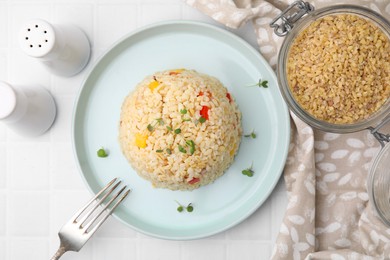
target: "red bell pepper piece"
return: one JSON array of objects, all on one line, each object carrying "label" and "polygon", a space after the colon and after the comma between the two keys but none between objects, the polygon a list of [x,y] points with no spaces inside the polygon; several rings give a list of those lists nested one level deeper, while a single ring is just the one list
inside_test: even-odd
[{"label": "red bell pepper piece", "polygon": [[208,106],[202,106],[202,109],[200,111],[200,115],[207,120],[209,119],[209,115],[208,113],[210,109]]},{"label": "red bell pepper piece", "polygon": [[227,92],[226,96],[229,101],[230,104],[232,101],[232,100],[231,96],[229,92]]},{"label": "red bell pepper piece", "polygon": [[200,181],[200,178],[195,178],[191,179],[188,183],[190,184],[194,184]]}]

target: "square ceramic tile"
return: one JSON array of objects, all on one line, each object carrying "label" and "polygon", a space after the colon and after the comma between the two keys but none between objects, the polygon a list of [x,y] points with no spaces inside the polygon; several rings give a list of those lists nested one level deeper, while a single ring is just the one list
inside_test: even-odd
[{"label": "square ceramic tile", "polygon": [[157,22],[176,19],[181,19],[182,15],[182,10],[181,5],[177,4],[178,5],[172,4],[167,5],[163,4],[145,4],[141,6],[141,25],[145,25]]},{"label": "square ceramic tile", "polygon": [[185,4],[182,6],[183,18],[183,19],[190,20],[196,20],[205,22],[221,26],[221,24],[217,22],[209,16],[203,13],[197,9],[189,5]]},{"label": "square ceramic tile", "polygon": [[182,255],[181,260],[198,260],[200,259],[205,260],[222,260],[226,259],[226,244],[222,243],[215,242],[204,239],[205,240],[187,241],[183,242],[182,251]]},{"label": "square ceramic tile", "polygon": [[49,181],[50,177],[49,172],[50,147],[47,143],[33,144],[22,143],[20,144],[13,144],[8,146],[8,164],[10,183],[10,187],[16,190],[44,190],[49,188]]},{"label": "square ceramic tile", "polygon": [[113,43],[118,41],[122,37],[132,31],[136,28],[137,16],[137,5],[99,5],[97,12],[97,27],[100,29],[97,31],[96,46],[98,48],[106,48],[110,47]]},{"label": "square ceramic tile", "polygon": [[[94,250],[95,252],[95,247],[93,243],[94,238],[93,238],[87,242],[81,249],[79,252],[75,252],[71,251],[65,253],[61,258],[61,260],[94,260],[92,257]],[[60,241],[57,235],[57,234],[52,233],[54,234],[51,234],[53,238],[50,239],[49,254],[51,256],[53,256],[58,249]],[[53,232],[57,233],[57,230]]]},{"label": "square ceramic tile", "polygon": [[6,259],[7,247],[7,243],[5,239],[0,239],[0,259]]},{"label": "square ceramic tile", "polygon": [[88,71],[92,61],[90,60],[86,67],[80,73],[69,78],[61,77],[57,76],[53,76],[53,78],[51,86],[51,93],[56,97],[72,97],[76,96],[79,92],[86,73],[84,72]]},{"label": "square ceramic tile", "polygon": [[[157,240],[142,240],[139,245],[139,259],[180,259],[181,255],[181,243],[178,241],[169,241],[159,240],[155,239]],[[150,249],[153,248],[153,250]]]},{"label": "square ceramic tile", "polygon": [[105,48],[96,48],[93,53],[92,58],[92,62],[95,63],[107,52],[107,49]]},{"label": "square ceramic tile", "polygon": [[7,47],[9,38],[7,24],[8,26],[8,8],[6,4],[1,4],[0,2],[0,35],[2,35],[2,37],[0,37],[0,48],[4,48]]},{"label": "square ceramic tile", "polygon": [[109,217],[106,221],[96,233],[97,238],[98,237],[105,238],[134,238],[137,236],[137,232],[118,220],[113,217]]},{"label": "square ceramic tile", "polygon": [[142,3],[145,4],[153,4],[158,5],[162,3],[169,5],[170,4],[183,4],[184,6],[184,1],[180,0],[166,0],[162,1],[156,0],[142,0]]},{"label": "square ceramic tile", "polygon": [[16,4],[9,4],[9,14],[8,12],[9,17],[10,25],[12,29],[10,32],[9,37],[11,37],[11,45],[15,48],[19,48],[19,35],[21,29],[22,31],[22,26],[28,21],[32,19],[42,19],[51,22],[51,9],[49,3],[40,4],[34,3],[27,4],[25,3],[23,4],[12,2]]},{"label": "square ceramic tile", "polygon": [[53,2],[53,1],[57,3],[57,4],[61,4],[76,3],[94,3],[97,1],[95,0],[49,0]]},{"label": "square ceramic tile", "polygon": [[269,224],[265,225],[264,223],[272,223],[271,214],[271,201],[267,200],[263,205],[248,218],[237,226],[227,231],[227,238],[233,240],[267,240],[271,239],[271,225]]},{"label": "square ceramic tile", "polygon": [[[8,82],[8,54],[7,49],[3,49],[5,50],[0,50],[0,81],[3,81]],[[2,123],[1,125],[3,125]]]},{"label": "square ceramic tile", "polygon": [[63,25],[70,24],[75,25],[81,29],[82,29],[89,39],[92,46],[94,42],[93,15],[93,5],[89,4],[72,4],[67,1],[65,5],[59,4],[55,7],[53,20],[53,24],[65,24]]},{"label": "square ceramic tile", "polygon": [[[41,237],[49,235],[49,223],[50,218],[49,209],[49,192],[13,192],[8,195],[8,215],[7,222],[8,234],[15,236],[24,236]],[[36,260],[41,258],[32,258]]]},{"label": "square ceramic tile", "polygon": [[272,219],[273,223],[272,228],[272,235],[273,233],[272,241],[275,241],[279,232],[280,228],[281,225],[284,217],[288,202],[287,195],[284,191],[284,193],[280,192],[278,192],[273,194],[271,199],[272,203]]},{"label": "square ceramic tile", "polygon": [[24,136],[12,130],[11,128],[7,127],[6,132],[7,138],[10,142],[11,143],[47,143],[50,139],[50,129],[46,132],[39,136],[32,137],[28,136]]},{"label": "square ceramic tile", "polygon": [[281,192],[285,194],[286,192],[286,188],[284,179],[283,174],[282,175],[279,180],[275,188],[274,189],[273,193],[279,193]]},{"label": "square ceramic tile", "polygon": [[207,237],[208,240],[225,240],[226,238],[226,231],[225,231],[218,233],[214,235]]},{"label": "square ceramic tile", "polygon": [[242,242],[230,243],[227,247],[227,260],[238,260],[236,259],[242,260],[265,259],[270,259],[271,255],[271,250],[272,246],[269,244],[264,244],[257,242],[250,242],[244,241],[246,242]]},{"label": "square ceramic tile", "polygon": [[63,97],[59,97],[55,96],[56,104],[58,108],[57,111],[57,115],[53,125],[50,130],[51,140],[54,142],[71,142],[71,132],[72,120],[73,112],[74,98]]},{"label": "square ceramic tile", "polygon": [[34,58],[26,55],[20,48],[15,48],[17,49],[12,49],[9,53],[9,59],[8,68],[9,78],[8,82],[15,85],[39,85],[47,89],[50,89],[51,82],[50,79],[50,74],[43,66],[41,62]]},{"label": "square ceramic tile", "polygon": [[[7,209],[6,197],[5,193],[1,193],[0,191],[0,237],[5,236],[6,234],[6,227],[7,223],[6,219]],[[0,257],[0,259],[4,259],[2,258]]]},{"label": "square ceramic tile", "polygon": [[[136,251],[136,243],[130,240],[124,239],[113,239],[115,238],[107,239],[101,238],[97,238],[93,240],[94,247],[93,258],[95,260],[118,259],[137,259]],[[144,258],[147,259],[149,258]]]},{"label": "square ceramic tile", "polygon": [[50,223],[51,230],[58,230],[81,208],[92,198],[92,194],[85,190],[86,191],[56,191],[51,194],[50,209],[51,222]]},{"label": "square ceramic tile", "polygon": [[31,239],[25,238],[21,239],[17,238],[18,239],[13,239],[8,243],[10,244],[9,249],[9,259],[15,260],[38,259],[49,259],[48,244],[47,239],[35,239],[37,238]]},{"label": "square ceramic tile", "polygon": [[54,189],[71,189],[75,190],[85,189],[84,181],[83,182],[78,169],[76,163],[75,157],[73,153],[72,146],[70,143],[59,143],[51,145],[51,163],[52,163],[50,172],[52,183]]},{"label": "square ceramic tile", "polygon": [[246,23],[242,26],[237,29],[227,28],[229,27],[223,27],[227,30],[230,31],[240,37],[246,40],[253,48],[257,50],[258,48],[257,39],[255,34],[251,32],[253,32],[255,30],[251,22],[247,22],[249,23]]},{"label": "square ceramic tile", "polygon": [[6,188],[6,184],[7,176],[6,178],[7,172],[7,159],[6,144],[4,143],[0,143],[0,190]]},{"label": "square ceramic tile", "polygon": [[93,250],[87,251],[85,248],[91,246],[88,244],[82,248],[79,252],[75,252],[71,251],[64,254],[61,258],[61,260],[96,260],[92,258]]},{"label": "square ceramic tile", "polygon": [[[208,237],[203,239],[211,240],[216,241],[226,240],[226,231],[224,231]],[[141,232],[137,232],[137,237],[141,240],[153,240],[160,239],[153,236],[148,235]]]},{"label": "square ceramic tile", "polygon": [[5,142],[6,140],[6,136],[7,128],[6,124],[0,123],[0,142]]},{"label": "square ceramic tile", "polygon": [[96,1],[100,4],[108,4],[112,5],[119,4],[130,4],[128,3],[136,4],[140,1],[138,0],[98,0]]}]

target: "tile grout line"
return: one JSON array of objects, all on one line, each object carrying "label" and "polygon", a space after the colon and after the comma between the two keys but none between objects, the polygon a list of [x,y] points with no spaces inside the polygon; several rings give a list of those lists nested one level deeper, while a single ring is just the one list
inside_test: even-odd
[{"label": "tile grout line", "polygon": [[[9,204],[10,206],[9,199],[10,201],[9,195],[10,191],[9,190],[10,185],[9,184],[10,175],[9,164],[10,157],[9,154],[9,131],[7,127],[5,127],[5,149],[6,153],[5,168],[6,170],[4,187],[5,195],[5,248],[5,259],[9,259],[10,257],[9,249],[10,245],[9,238],[10,237],[9,232],[9,215],[10,209]],[[7,5],[6,9],[7,15],[6,19],[7,23],[7,38],[8,38],[6,46],[7,47],[6,62],[6,81],[9,81],[10,77],[10,64],[9,53],[11,37],[9,37],[11,30],[10,6],[7,0]]]},{"label": "tile grout line", "polygon": [[[6,171],[5,178],[5,205],[5,238],[6,236],[5,243],[5,259],[10,259],[10,254],[9,250],[10,244],[9,240],[10,236],[9,232],[9,218],[10,206],[9,200],[10,200],[9,196],[10,192],[9,190],[10,184],[9,185],[10,173],[10,169],[9,171],[10,166],[9,161],[10,161],[9,148],[10,141],[9,140],[9,131],[6,126],[5,133],[6,144],[5,148],[6,154],[5,167]],[[11,37],[9,37],[11,30],[11,25],[10,6],[7,1],[7,19],[6,17],[7,23],[7,39],[8,37],[6,48],[7,46],[6,63],[6,80],[9,81],[10,77],[10,62],[9,53]]]}]

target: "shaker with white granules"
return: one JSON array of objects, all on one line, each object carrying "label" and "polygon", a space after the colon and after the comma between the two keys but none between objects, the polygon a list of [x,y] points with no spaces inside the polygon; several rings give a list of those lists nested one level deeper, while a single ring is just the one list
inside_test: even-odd
[{"label": "shaker with white granules", "polygon": [[37,136],[42,134],[50,128],[54,121],[56,114],[56,106],[53,98],[49,92],[44,88],[40,86],[27,86],[11,85],[0,80],[0,122],[5,124],[12,130],[18,134],[25,136]]},{"label": "shaker with white granules", "polygon": [[89,40],[83,31],[76,26],[59,24],[53,25],[41,19],[36,19],[26,22],[21,28],[19,36],[19,43],[22,50],[28,55],[39,60],[50,72],[58,76],[69,77],[77,74],[86,66],[89,60],[91,50]]}]

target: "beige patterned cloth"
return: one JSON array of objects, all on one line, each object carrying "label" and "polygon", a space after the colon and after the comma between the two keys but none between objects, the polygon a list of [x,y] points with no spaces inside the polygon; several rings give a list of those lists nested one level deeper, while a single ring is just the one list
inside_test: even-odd
[{"label": "beige patterned cloth", "polygon": [[[379,144],[368,131],[342,135],[338,134],[326,133],[312,129],[292,114],[292,136],[289,154],[284,171],[284,177],[287,189],[289,202],[274,248],[272,259],[390,259],[390,228],[385,226],[375,215],[368,200],[366,181],[371,162],[378,152],[380,148]],[[277,61],[277,53],[283,39],[274,35],[268,24],[287,4],[291,4],[294,0],[234,0],[185,0],[188,4],[197,8],[228,27],[237,28],[248,21],[252,22],[256,33],[260,51],[273,67]],[[349,1],[348,3],[359,4],[370,8],[390,19],[390,0],[367,0],[365,1]],[[316,8],[342,2],[331,0],[316,0],[313,4]],[[390,133],[390,124],[381,129],[385,133]]]}]

